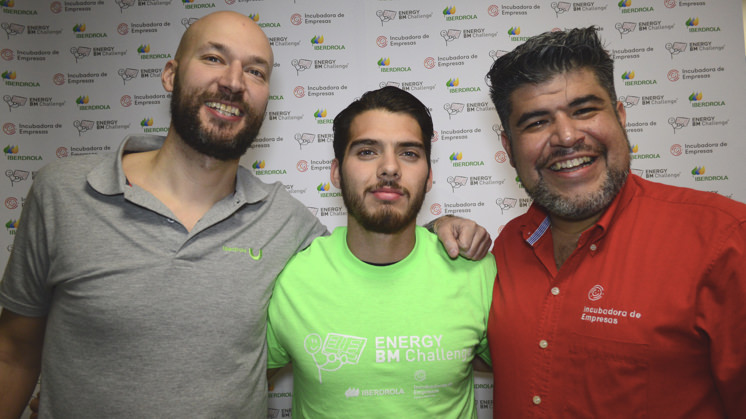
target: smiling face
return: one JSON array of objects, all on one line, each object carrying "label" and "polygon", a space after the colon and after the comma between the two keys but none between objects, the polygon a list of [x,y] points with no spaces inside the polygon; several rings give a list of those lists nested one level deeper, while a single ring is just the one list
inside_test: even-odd
[{"label": "smiling face", "polygon": [[536,85],[522,85],[510,95],[512,111],[509,119],[511,140],[503,134],[502,142],[528,194],[553,216],[575,221],[597,218],[614,198],[625,182],[630,166],[629,145],[624,128],[626,114],[622,104],[611,100],[592,72],[586,69],[579,69],[558,75],[546,82]]},{"label": "smiling face", "polygon": [[207,16],[194,23],[185,34],[175,58],[167,63],[162,78],[165,90],[173,92],[171,107],[173,129],[182,141],[200,153],[222,160],[238,160],[254,140],[261,126],[269,95],[269,79],[272,67],[273,55],[266,37],[261,30],[251,19],[234,12],[218,12]]},{"label": "smiling face", "polygon": [[393,113],[383,110],[375,109],[361,113],[352,120],[348,142],[341,168],[337,159],[332,162],[332,182],[342,190],[343,199],[348,211],[348,225],[355,223],[372,232],[388,234],[396,233],[414,225],[425,194],[432,186],[432,174],[429,169],[420,127],[415,119],[405,113]]}]

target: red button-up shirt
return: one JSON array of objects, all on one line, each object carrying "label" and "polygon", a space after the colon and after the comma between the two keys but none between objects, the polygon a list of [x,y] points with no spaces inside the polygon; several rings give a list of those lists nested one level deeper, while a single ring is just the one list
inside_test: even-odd
[{"label": "red button-up shirt", "polygon": [[576,249],[558,271],[555,264],[551,231],[546,213],[535,206],[508,224],[496,240],[493,251],[498,267],[488,334],[494,371],[494,414],[496,418],[560,417],[565,418],[746,418],[746,205],[721,196],[649,182],[631,174],[622,190],[596,224],[581,235]]}]

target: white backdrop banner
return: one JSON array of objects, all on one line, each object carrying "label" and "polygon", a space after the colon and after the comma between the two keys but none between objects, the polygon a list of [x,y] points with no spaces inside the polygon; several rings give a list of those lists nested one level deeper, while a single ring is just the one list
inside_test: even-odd
[{"label": "white backdrop banner", "polygon": [[[498,140],[501,124],[488,96],[486,73],[496,58],[540,32],[596,24],[615,61],[615,83],[627,110],[633,172],[647,179],[713,192],[746,202],[743,158],[746,153],[744,112],[746,108],[744,46],[741,5],[731,0],[610,0],[576,1],[475,0],[444,3],[421,0],[360,1],[260,0],[0,0],[2,97],[7,109],[0,113],[3,146],[2,219],[6,227],[0,238],[6,257],[12,246],[25,196],[37,170],[49,162],[73,156],[114,150],[127,133],[167,134],[170,96],[161,86],[160,74],[186,28],[202,15],[219,10],[233,10],[250,16],[266,31],[275,53],[270,100],[261,134],[242,162],[267,182],[281,181],[290,193],[307,205],[330,229],[345,224],[346,214],[339,192],[329,181],[333,117],[365,91],[392,84],[410,91],[430,107],[435,124],[433,152],[434,189],[428,194],[420,216],[421,223],[440,215],[453,214],[475,219],[496,235],[507,221],[524,212],[530,203]],[[293,387],[288,375],[273,383],[269,417],[289,417]],[[490,376],[477,378],[476,400],[481,418],[492,416]]]}]

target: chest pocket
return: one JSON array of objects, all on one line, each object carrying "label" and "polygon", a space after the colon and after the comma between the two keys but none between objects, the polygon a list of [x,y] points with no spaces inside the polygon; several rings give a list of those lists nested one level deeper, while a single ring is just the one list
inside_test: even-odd
[{"label": "chest pocket", "polygon": [[[562,372],[566,385],[559,389],[565,402],[563,417],[582,418],[614,418],[629,417],[642,418],[647,417],[649,374],[649,345],[615,341],[573,334],[566,364],[571,367]],[[630,406],[635,406],[637,410],[633,412],[629,411]],[[624,410],[625,416],[620,416]]]}]

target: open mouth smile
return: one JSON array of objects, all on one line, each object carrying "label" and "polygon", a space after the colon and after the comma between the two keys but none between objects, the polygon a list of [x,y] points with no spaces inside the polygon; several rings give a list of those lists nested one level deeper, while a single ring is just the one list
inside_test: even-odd
[{"label": "open mouth smile", "polygon": [[241,116],[242,114],[241,110],[234,106],[221,103],[217,102],[205,102],[206,106],[214,110],[218,113],[222,115],[232,117]]},{"label": "open mouth smile", "polygon": [[596,159],[591,157],[586,156],[584,157],[580,157],[568,160],[561,161],[553,164],[549,167],[550,170],[555,171],[571,171],[589,165]]}]

